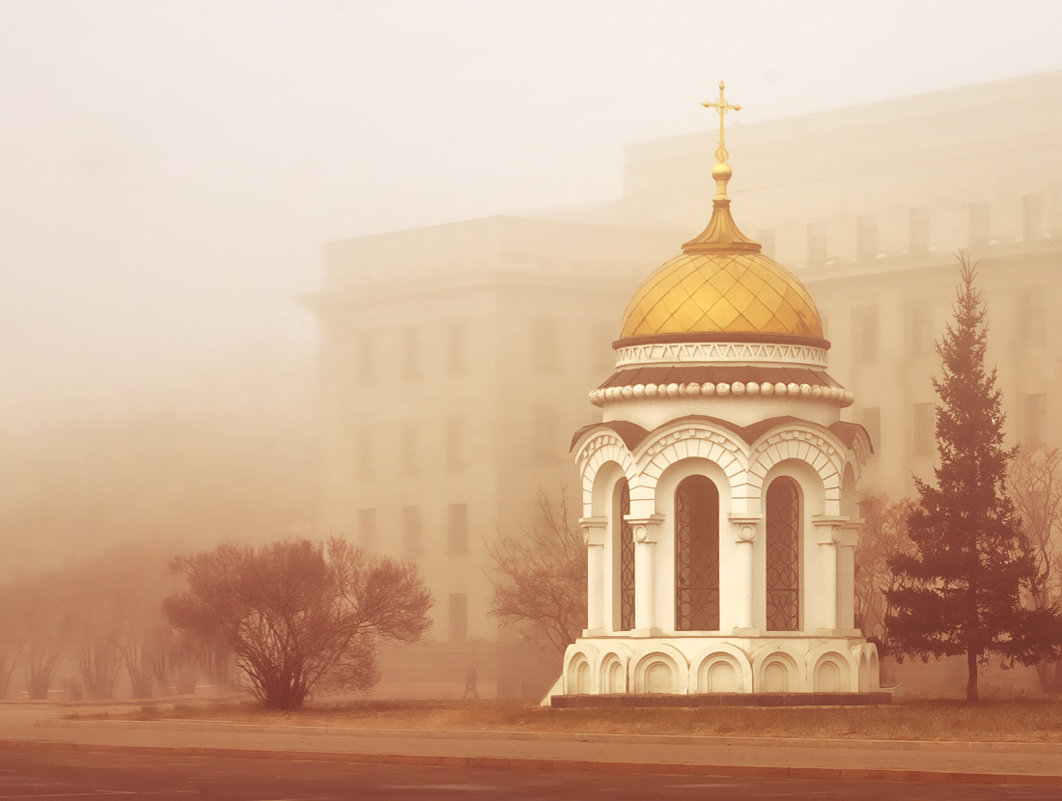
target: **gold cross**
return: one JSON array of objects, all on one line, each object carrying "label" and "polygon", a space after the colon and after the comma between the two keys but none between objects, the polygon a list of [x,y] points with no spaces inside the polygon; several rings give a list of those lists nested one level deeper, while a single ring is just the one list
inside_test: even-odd
[{"label": "gold cross", "polygon": [[719,85],[719,97],[717,101],[706,101],[702,102],[702,106],[709,108],[714,108],[718,112],[720,120],[720,134],[719,145],[715,153],[715,157],[718,162],[726,162],[730,156],[725,146],[724,135],[724,117],[727,111],[731,110],[736,111],[742,108],[740,105],[732,105],[727,103],[724,96],[725,83],[722,80]]}]

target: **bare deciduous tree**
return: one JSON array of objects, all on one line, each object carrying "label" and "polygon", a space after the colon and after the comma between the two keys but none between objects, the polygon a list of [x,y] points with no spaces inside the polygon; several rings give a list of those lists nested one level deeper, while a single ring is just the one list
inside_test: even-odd
[{"label": "bare deciduous tree", "polygon": [[[1010,463],[1008,473],[1009,492],[1035,556],[1039,577],[1031,586],[1028,600],[1035,609],[1043,610],[1062,604],[1062,450],[1020,446]],[[1062,692],[1062,660],[1046,660],[1036,665],[1042,689],[1051,692]]]},{"label": "bare deciduous tree", "polygon": [[32,581],[22,582],[15,590],[20,600],[19,634],[20,659],[26,670],[28,696],[34,700],[46,700],[54,682],[56,673],[66,654],[72,623],[65,588],[56,575],[51,575]]},{"label": "bare deciduous tree", "polygon": [[892,610],[886,593],[896,589],[897,579],[888,564],[894,556],[911,550],[912,545],[907,533],[907,519],[916,505],[910,498],[891,503],[885,494],[863,496],[858,503],[863,524],[855,554],[855,615],[857,624],[866,635],[879,643],[884,654],[889,650],[888,634],[884,622]]},{"label": "bare deciduous tree", "polygon": [[423,637],[430,625],[431,598],[415,565],[381,557],[371,559],[342,539],[332,538],[326,548],[301,538],[255,548],[227,545],[174,561],[173,569],[187,578],[188,589],[165,600],[165,612],[174,626],[209,636],[222,635],[234,651],[237,670],[268,709],[293,709],[301,707],[314,688],[368,689],[379,679],[374,656],[379,638],[411,642]]},{"label": "bare deciduous tree", "polygon": [[9,588],[4,591],[0,597],[0,700],[6,698],[12,675],[17,664],[16,619],[15,615],[16,605]]},{"label": "bare deciduous tree", "polygon": [[587,620],[587,573],[586,548],[581,532],[573,523],[566,495],[562,490],[558,500],[553,500],[544,492],[540,492],[536,504],[536,519],[520,532],[501,535],[487,547],[495,569],[491,579],[493,590],[491,614],[506,622],[520,625],[526,638],[532,641],[546,641],[559,654],[581,634]]}]

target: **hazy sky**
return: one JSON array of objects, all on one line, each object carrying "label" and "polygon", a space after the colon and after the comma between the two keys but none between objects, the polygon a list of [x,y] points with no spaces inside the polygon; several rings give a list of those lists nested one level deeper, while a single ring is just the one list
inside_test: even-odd
[{"label": "hazy sky", "polygon": [[287,345],[310,340],[314,322],[292,299],[316,287],[323,241],[464,218],[615,197],[619,193],[622,147],[632,141],[714,128],[698,101],[714,96],[720,77],[744,109],[733,125],[1062,68],[1062,2],[989,2],[760,2],[482,1],[365,3],[357,0],[0,0],[0,271],[0,412],[11,426],[31,414],[49,414],[65,400],[138,397],[204,360],[222,363],[247,344]]}]

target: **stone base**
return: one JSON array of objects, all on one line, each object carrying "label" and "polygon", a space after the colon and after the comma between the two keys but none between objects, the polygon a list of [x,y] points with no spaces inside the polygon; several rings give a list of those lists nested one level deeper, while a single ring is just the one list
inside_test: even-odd
[{"label": "stone base", "polygon": [[866,694],[879,692],[879,664],[875,646],[859,636],[772,635],[753,637],[678,635],[635,637],[617,634],[580,638],[566,649],[560,696],[665,695],[748,695],[777,696],[793,694]]},{"label": "stone base", "polygon": [[690,708],[752,706],[759,707],[824,706],[863,706],[892,704],[892,692],[844,693],[813,693],[715,693],[684,695],[661,694],[623,695],[556,695],[551,697],[550,703],[553,708],[567,709],[576,708]]}]

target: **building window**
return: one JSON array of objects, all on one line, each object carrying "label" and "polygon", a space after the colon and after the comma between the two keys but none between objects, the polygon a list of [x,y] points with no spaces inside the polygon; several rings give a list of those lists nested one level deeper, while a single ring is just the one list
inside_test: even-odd
[{"label": "building window", "polygon": [[467,593],[450,593],[449,598],[449,641],[463,641],[467,639],[468,619]]},{"label": "building window", "polygon": [[633,528],[626,518],[630,513],[630,497],[627,479],[622,479],[617,483],[613,516],[613,552],[615,564],[613,586],[618,588],[619,601],[618,608],[619,613],[618,624],[614,628],[621,631],[631,631],[635,626],[635,545],[633,535]]},{"label": "building window", "polygon": [[560,456],[558,437],[558,415],[556,410],[553,406],[539,405],[534,408],[532,423],[532,452],[536,460],[548,460]]},{"label": "building window", "polygon": [[877,221],[875,216],[871,215],[857,217],[857,258],[861,261],[877,259],[878,251]]},{"label": "building window", "polygon": [[372,480],[375,476],[374,444],[372,431],[363,427],[358,430],[355,443],[356,475],[359,480]]},{"label": "building window", "polygon": [[1018,331],[1020,338],[1024,344],[1043,344],[1046,340],[1045,290],[1041,288],[1021,295],[1018,300]]},{"label": "building window", "polygon": [[1044,210],[1044,197],[1039,194],[1032,194],[1023,196],[1023,240],[1028,241],[1037,241],[1043,239],[1045,235]]},{"label": "building window", "polygon": [[558,340],[557,323],[556,319],[539,318],[534,321],[532,332],[532,360],[535,368],[543,370],[552,370],[558,367]]},{"label": "building window", "polygon": [[989,203],[985,201],[980,201],[969,204],[969,245],[974,246],[982,246],[987,244],[989,239]]},{"label": "building window", "polygon": [[376,532],[377,526],[376,509],[360,509],[358,515],[358,543],[361,550],[368,552],[375,552],[376,548]]},{"label": "building window", "polygon": [[1045,426],[1046,418],[1046,394],[1031,394],[1024,397],[1024,443],[1031,446],[1043,445],[1046,438]]},{"label": "building window", "polygon": [[907,308],[907,352],[911,355],[918,355],[931,353],[933,345],[932,314],[932,306],[927,302],[920,302]]},{"label": "building window", "polygon": [[879,338],[879,330],[878,313],[876,307],[865,307],[854,311],[855,347],[855,356],[861,361],[875,360],[878,356]]},{"label": "building window", "polygon": [[924,207],[909,210],[909,250],[913,253],[919,253],[927,251],[930,245],[930,220],[929,209]]},{"label": "building window", "polygon": [[361,332],[358,336],[358,360],[357,375],[361,383],[373,383],[376,379],[376,375],[374,355],[374,345],[372,335],[367,332]]},{"label": "building window", "polygon": [[769,258],[775,258],[776,247],[775,238],[775,229],[765,229],[757,231],[755,239],[761,244],[761,252]]},{"label": "building window", "polygon": [[466,325],[464,320],[450,320],[447,324],[446,338],[447,348],[447,370],[450,375],[459,375],[465,373],[467,368],[466,364],[467,354]]},{"label": "building window", "polygon": [[412,326],[406,326],[402,331],[401,337],[402,345],[402,353],[403,377],[408,380],[420,377],[421,373],[421,365],[420,342],[417,329]]},{"label": "building window", "polygon": [[420,507],[406,505],[403,509],[403,552],[406,557],[417,558],[421,556],[423,547],[421,511]]},{"label": "building window", "polygon": [[807,259],[808,265],[821,265],[826,263],[827,257],[827,251],[826,228],[825,222],[814,222],[807,225]]},{"label": "building window", "polygon": [[410,422],[406,422],[401,425],[400,434],[400,449],[401,471],[403,475],[413,475],[419,472],[419,454],[417,434],[417,424]]},{"label": "building window", "polygon": [[882,447],[881,430],[881,412],[879,407],[869,407],[862,410],[861,422],[869,437],[871,444],[875,451],[880,452]]},{"label": "building window", "polygon": [[933,452],[935,437],[935,424],[934,405],[930,403],[917,403],[913,405],[912,435],[911,450],[914,455],[927,455]]},{"label": "building window", "polygon": [[466,451],[465,442],[466,435],[464,417],[455,415],[448,418],[446,426],[446,444],[445,463],[448,469],[452,471],[464,469],[466,462],[465,455]]},{"label": "building window", "polygon": [[468,553],[468,508],[466,503],[449,504],[448,517],[447,552],[453,555],[463,555]]},{"label": "building window", "polygon": [[719,629],[719,493],[713,482],[704,476],[695,475],[684,479],[677,487],[675,500],[676,556],[676,628],[680,630],[713,631]]},{"label": "building window", "polygon": [[770,631],[795,631],[799,629],[800,605],[799,557],[800,549],[800,513],[799,492],[794,481],[787,477],[780,477],[771,482],[766,493],[766,628]]}]

